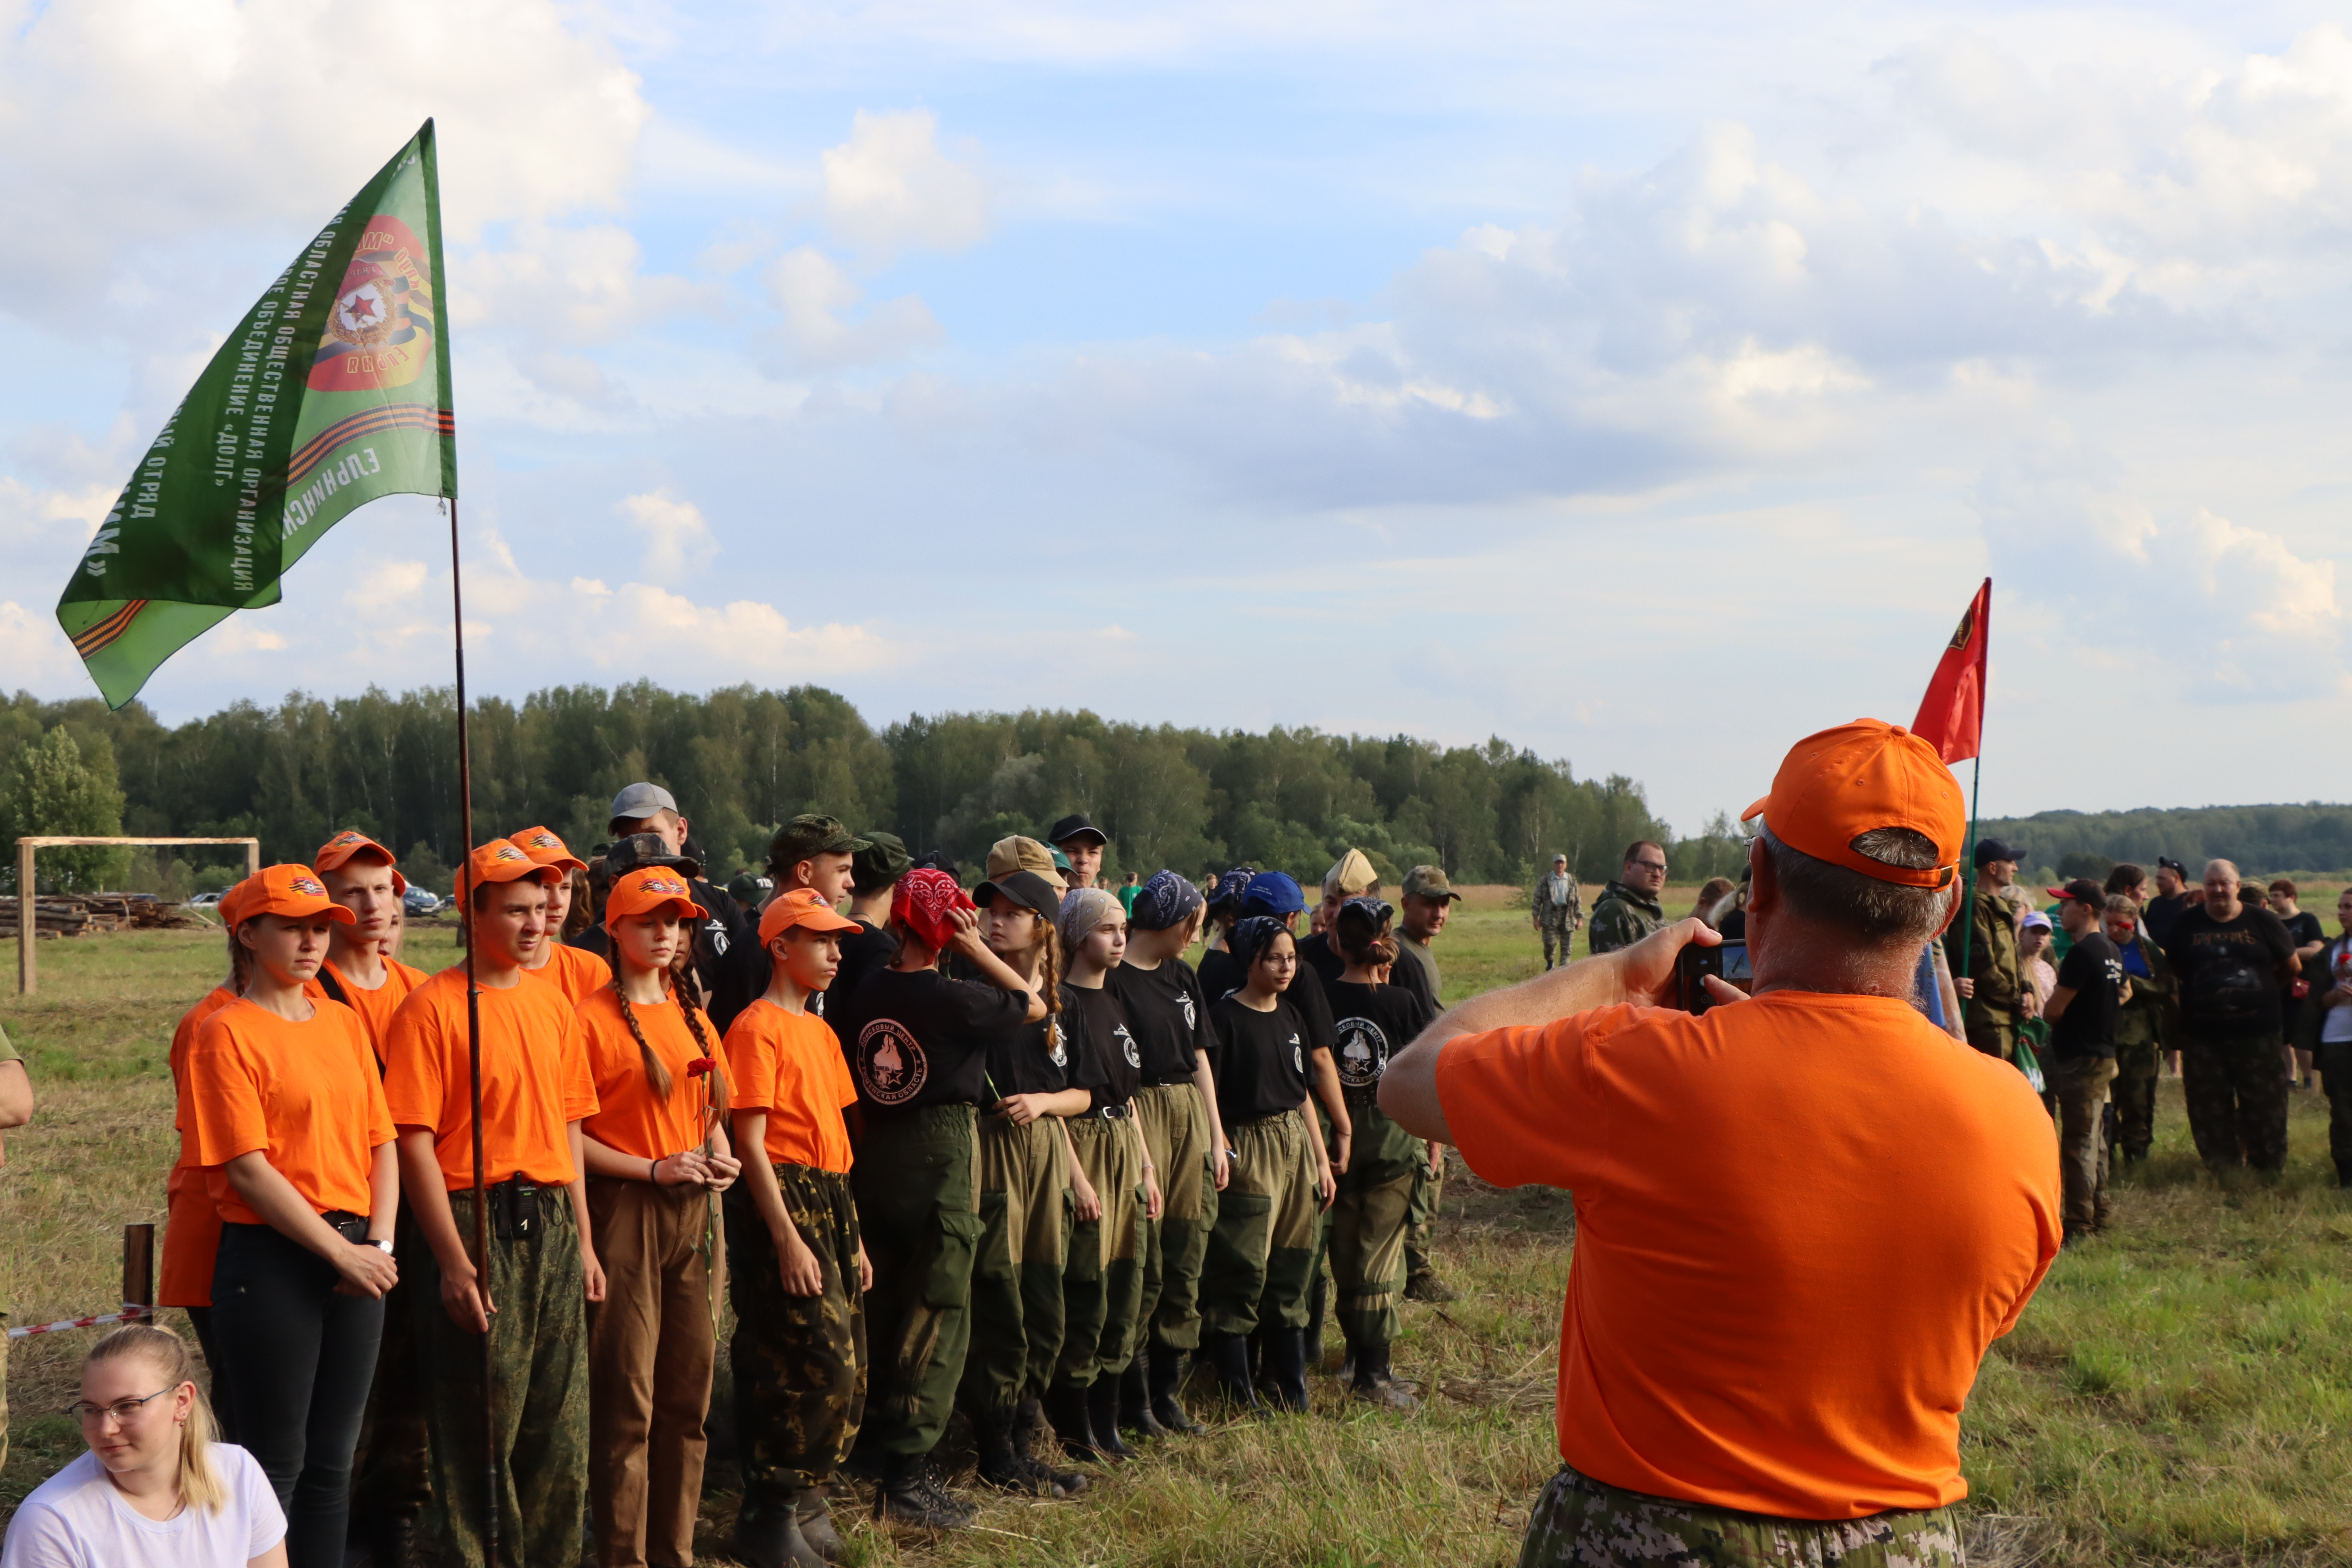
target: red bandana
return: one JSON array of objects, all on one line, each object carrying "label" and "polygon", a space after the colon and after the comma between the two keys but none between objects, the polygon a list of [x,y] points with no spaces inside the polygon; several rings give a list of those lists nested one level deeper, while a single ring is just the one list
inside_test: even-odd
[{"label": "red bandana", "polygon": [[950,874],[929,868],[908,872],[898,884],[893,896],[891,918],[904,924],[918,939],[937,951],[946,949],[956,929],[952,915],[956,910],[973,910],[977,908]]}]

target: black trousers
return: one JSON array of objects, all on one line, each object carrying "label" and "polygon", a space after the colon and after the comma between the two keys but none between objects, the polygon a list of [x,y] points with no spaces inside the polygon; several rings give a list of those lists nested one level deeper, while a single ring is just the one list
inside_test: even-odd
[{"label": "black trousers", "polygon": [[345,1551],[353,1454],[370,1389],[383,1322],[383,1300],[334,1293],[339,1276],[326,1260],[268,1226],[226,1223],[213,1284],[212,1330],[230,1373],[238,1438],[265,1471],[287,1517],[289,1568],[341,1568]]}]

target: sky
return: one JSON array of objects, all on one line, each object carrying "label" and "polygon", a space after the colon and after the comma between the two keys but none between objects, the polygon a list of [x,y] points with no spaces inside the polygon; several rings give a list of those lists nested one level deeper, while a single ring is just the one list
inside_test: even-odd
[{"label": "sky", "polygon": [[[94,691],[52,616],[57,594],[140,454],[242,310],[427,115],[440,137],[471,690],[516,698],[548,684],[826,685],[880,725],[912,712],[1083,706],[1116,721],[1509,740],[1590,775],[1631,774],[1681,832],[1759,796],[1793,739],[1864,713],[1906,722],[1978,582],[1994,579],[1984,814],[2345,798],[2352,675],[2338,570],[2352,541],[2352,33],[2334,6],[1497,4],[818,0],[767,5],[411,0],[398,9],[307,0],[0,0],[0,686],[58,699]],[[431,502],[394,498],[346,518],[289,574],[282,605],[235,616],[163,667],[142,698],[169,722],[238,700],[448,681],[447,530]]]}]

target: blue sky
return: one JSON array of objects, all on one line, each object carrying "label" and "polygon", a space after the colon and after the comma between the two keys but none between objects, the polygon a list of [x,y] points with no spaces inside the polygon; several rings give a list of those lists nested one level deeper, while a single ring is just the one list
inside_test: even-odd
[{"label": "blue sky", "polygon": [[[1864,712],[1905,720],[1978,579],[1997,579],[1987,811],[2343,797],[2348,669],[2337,563],[2347,549],[2352,38],[2322,7],[1269,5],[411,4],[389,27],[380,8],[274,0],[0,4],[0,683],[57,697],[89,689],[49,613],[79,545],[218,335],[317,226],[429,113],[442,133],[474,685],[513,696],[551,682],[825,683],[882,723],[911,710],[1082,704],[1120,720],[1507,737],[1592,773],[1630,773],[1684,830],[1757,795],[1790,739]],[[348,519],[298,567],[282,607],[235,618],[164,668],[146,700],[174,721],[233,700],[446,680],[446,570],[429,506],[393,500]]]}]

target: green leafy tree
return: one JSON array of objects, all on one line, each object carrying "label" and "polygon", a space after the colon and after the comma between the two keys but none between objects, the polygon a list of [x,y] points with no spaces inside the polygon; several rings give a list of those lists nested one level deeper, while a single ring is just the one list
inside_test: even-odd
[{"label": "green leafy tree", "polygon": [[[64,722],[47,729],[37,742],[17,747],[10,761],[5,799],[0,799],[0,834],[12,850],[16,837],[31,836],[120,836],[124,795],[117,783],[112,749],[102,732],[91,734],[87,752]],[[80,847],[40,850],[37,873],[42,884],[67,891],[95,891],[119,883],[129,868],[130,852],[124,847]],[[13,886],[16,868],[11,854],[7,874]]]}]

